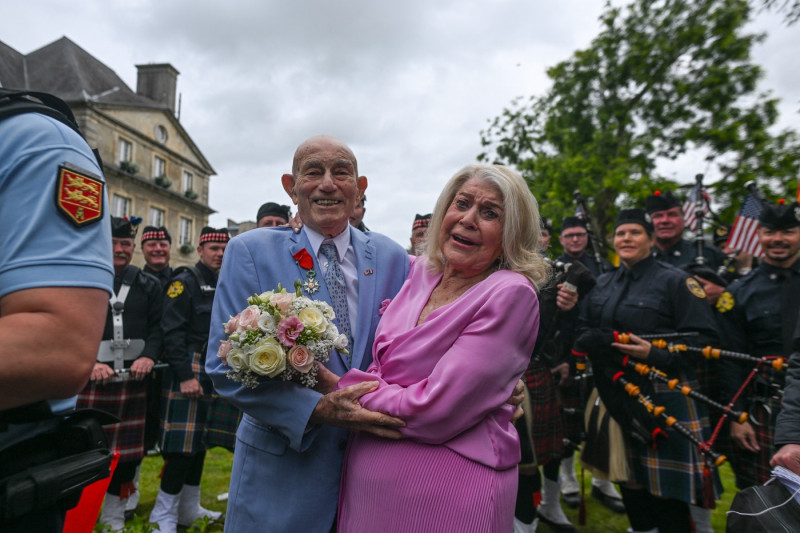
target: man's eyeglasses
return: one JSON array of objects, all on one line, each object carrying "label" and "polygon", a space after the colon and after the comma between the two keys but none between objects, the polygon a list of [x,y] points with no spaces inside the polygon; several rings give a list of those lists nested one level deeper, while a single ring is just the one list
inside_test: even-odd
[{"label": "man's eyeglasses", "polygon": [[585,233],[577,233],[561,235],[565,239],[580,239],[584,238],[588,236],[588,233],[583,232]]}]

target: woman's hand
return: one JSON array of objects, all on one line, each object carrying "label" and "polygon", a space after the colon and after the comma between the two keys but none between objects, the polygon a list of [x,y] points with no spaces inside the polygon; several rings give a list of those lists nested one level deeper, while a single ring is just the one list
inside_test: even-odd
[{"label": "woman's hand", "polygon": [[323,394],[327,394],[333,391],[336,387],[340,378],[340,377],[331,371],[321,363],[317,362],[316,364],[317,368],[317,377],[318,383],[313,389]]},{"label": "woman's hand", "polygon": [[650,342],[641,338],[636,335],[631,333],[630,336],[630,342],[626,344],[615,342],[611,344],[612,347],[617,348],[620,352],[624,354],[640,360],[647,360],[652,346]]}]

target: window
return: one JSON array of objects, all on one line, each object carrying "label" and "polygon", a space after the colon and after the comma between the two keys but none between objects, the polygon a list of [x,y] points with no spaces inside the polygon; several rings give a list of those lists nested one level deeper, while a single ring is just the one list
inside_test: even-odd
[{"label": "window", "polygon": [[183,191],[185,192],[193,189],[193,174],[187,171],[183,171]]},{"label": "window", "polygon": [[192,220],[184,217],[180,217],[179,236],[179,245],[190,245],[192,240]]},{"label": "window", "polygon": [[120,138],[118,144],[118,164],[125,162],[132,162],[132,143],[124,139]]},{"label": "window", "polygon": [[166,175],[166,161],[162,158],[158,156],[154,156],[153,165],[153,178],[161,177]]},{"label": "window", "polygon": [[163,144],[166,142],[168,134],[166,128],[162,125],[157,125],[155,131],[156,138],[158,142]]},{"label": "window", "polygon": [[131,207],[131,199],[115,194],[114,193],[112,204],[112,215],[118,217],[125,217],[130,215]]},{"label": "window", "polygon": [[153,226],[160,227],[164,225],[165,211],[161,209],[154,207],[150,207],[149,218],[149,225]]}]

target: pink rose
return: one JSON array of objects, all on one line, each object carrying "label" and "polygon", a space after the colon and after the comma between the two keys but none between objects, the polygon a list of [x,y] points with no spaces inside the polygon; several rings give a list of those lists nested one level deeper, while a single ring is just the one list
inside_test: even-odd
[{"label": "pink rose", "polygon": [[378,312],[378,315],[381,316],[383,315],[386,309],[391,302],[393,300],[389,299],[386,299],[381,302]]},{"label": "pink rose", "polygon": [[297,339],[304,328],[302,321],[297,316],[291,316],[282,320],[278,325],[277,334],[278,339],[284,346],[294,346]]},{"label": "pink rose", "polygon": [[241,330],[252,329],[258,329],[258,321],[261,313],[258,307],[251,305],[242,311],[238,316],[239,326]]},{"label": "pink rose", "polygon": [[295,297],[293,293],[277,293],[272,296],[270,303],[278,308],[282,314],[286,314]]},{"label": "pink rose", "polygon": [[314,355],[309,349],[301,345],[297,345],[289,350],[288,357],[289,361],[292,367],[299,372],[303,373],[307,373],[314,367]]},{"label": "pink rose", "polygon": [[231,317],[225,325],[224,325],[225,333],[229,335],[237,330],[239,324],[238,322],[239,316],[238,313],[236,317]]},{"label": "pink rose", "polygon": [[230,340],[221,340],[219,350],[218,348],[217,356],[222,360],[225,365],[227,365],[227,354],[231,351],[232,347]]}]

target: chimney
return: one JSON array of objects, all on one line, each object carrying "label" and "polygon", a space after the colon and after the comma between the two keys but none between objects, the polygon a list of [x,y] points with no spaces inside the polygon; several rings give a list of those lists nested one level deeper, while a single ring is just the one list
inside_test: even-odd
[{"label": "chimney", "polygon": [[155,64],[135,65],[138,71],[137,78],[137,94],[144,96],[160,103],[168,107],[175,114],[175,108],[177,77],[179,73],[173,66],[167,63]]}]

